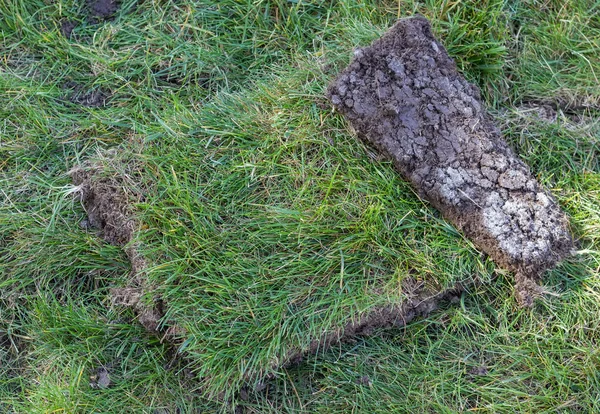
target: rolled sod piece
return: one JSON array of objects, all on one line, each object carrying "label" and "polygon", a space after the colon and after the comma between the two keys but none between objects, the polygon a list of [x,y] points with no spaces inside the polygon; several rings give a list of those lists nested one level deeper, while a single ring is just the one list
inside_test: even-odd
[{"label": "rolled sod piece", "polygon": [[360,136],[386,155],[405,178],[410,181],[421,197],[427,200],[500,266],[515,273],[518,298],[526,305],[531,305],[541,273],[555,265],[573,251],[573,241],[569,231],[567,218],[549,192],[540,186],[524,163],[509,148],[484,107],[477,87],[465,80],[444,48],[432,35],[429,22],[423,16],[402,19],[371,46],[356,50],[352,62],[329,87],[327,95],[338,111],[344,115]]}]

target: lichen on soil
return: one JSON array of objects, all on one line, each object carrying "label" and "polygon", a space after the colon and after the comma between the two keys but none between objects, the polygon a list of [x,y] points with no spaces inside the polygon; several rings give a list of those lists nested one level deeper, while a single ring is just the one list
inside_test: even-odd
[{"label": "lichen on soil", "polygon": [[430,24],[423,16],[401,20],[382,37],[366,48],[356,50],[352,62],[329,87],[327,95],[338,111],[346,117],[359,135],[391,159],[397,169],[420,194],[499,265],[515,273],[518,297],[524,305],[531,305],[538,281],[544,271],[551,268],[573,251],[573,241],[569,231],[567,218],[549,192],[540,186],[525,164],[509,148],[483,105],[478,88],[458,73],[455,63],[432,34]]}]

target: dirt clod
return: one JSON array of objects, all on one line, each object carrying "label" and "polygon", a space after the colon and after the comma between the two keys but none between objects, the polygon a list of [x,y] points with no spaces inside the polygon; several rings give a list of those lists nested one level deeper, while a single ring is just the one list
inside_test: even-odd
[{"label": "dirt clod", "polygon": [[479,89],[465,80],[444,48],[432,35],[429,22],[423,16],[401,20],[382,37],[366,48],[355,50],[352,62],[328,88],[328,98],[350,122],[359,135],[386,155],[405,178],[452,223],[501,266],[518,275],[518,296],[526,306],[532,303],[532,283],[525,283],[524,279],[537,283],[542,273],[570,254],[573,249],[573,242],[568,227],[568,220],[550,193],[541,187],[527,167],[507,145],[482,104]]},{"label": "dirt clod", "polygon": [[111,17],[118,9],[118,2],[115,0],[89,0],[87,1],[90,12],[90,15],[94,18],[101,19],[105,19]]},{"label": "dirt clod", "polygon": [[73,31],[77,25],[77,22],[73,21],[64,21],[61,23],[61,27],[60,29],[62,34],[68,39],[70,39]]}]

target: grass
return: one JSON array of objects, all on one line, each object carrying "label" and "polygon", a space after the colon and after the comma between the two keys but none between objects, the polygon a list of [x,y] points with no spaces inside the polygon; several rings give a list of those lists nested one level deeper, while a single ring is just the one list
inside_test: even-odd
[{"label": "grass", "polygon": [[188,330],[183,349],[192,359],[200,361],[198,374],[210,378],[215,371],[220,376],[210,381],[216,392],[227,387],[229,382],[259,377],[264,368],[279,364],[295,349],[307,349],[312,340],[372,309],[403,299],[402,282],[412,272],[434,289],[445,289],[485,269],[468,243],[438,218],[436,213],[420,201],[386,163],[374,163],[358,142],[346,133],[338,117],[317,108],[314,102],[326,82],[312,77],[320,70],[313,62],[303,61],[300,69],[286,70],[265,84],[255,83],[252,92],[221,97],[196,113],[193,122],[201,124],[197,133],[173,140],[163,140],[147,152],[149,168],[157,173],[157,190],[144,205],[142,219],[150,228],[142,237],[146,257],[160,257],[147,273],[168,305],[167,317]]},{"label": "grass", "polygon": [[[598,6],[589,2],[501,1],[470,2],[236,1],[123,2],[114,20],[90,24],[83,2],[0,1],[0,412],[209,412],[239,407],[247,412],[515,412],[598,411],[597,293],[600,267],[600,185],[598,105],[600,64]],[[424,13],[466,77],[479,85],[506,138],[568,212],[580,253],[548,274],[544,284],[558,296],[548,296],[532,310],[519,309],[512,295],[510,275],[498,271],[399,178],[391,166],[353,136],[343,119],[332,112],[323,97],[324,87],[349,60],[352,48],[370,43],[400,16]],[[135,206],[144,229],[136,239],[149,262],[148,277],[167,306],[164,324],[175,323],[187,330],[178,349],[171,348],[137,324],[130,310],[111,306],[109,288],[128,284],[130,266],[122,249],[102,242],[93,231],[79,227],[85,213],[73,193],[67,171],[87,159],[105,160],[108,174],[132,170],[146,201]],[[479,281],[460,301],[400,330],[384,331],[315,354],[293,369],[276,367],[290,351],[307,347],[312,339],[382,304],[402,300],[402,281],[409,276],[438,289],[472,277]],[[110,97],[105,107],[86,107],[70,100],[74,88],[82,94],[97,90]],[[111,385],[97,390],[90,377],[101,366],[109,368]],[[558,106],[555,119],[545,119],[534,109],[541,104]],[[59,31],[64,20],[79,22],[69,41]],[[118,155],[112,164],[105,159],[111,147]],[[270,372],[275,377],[264,385],[260,379]]]}]

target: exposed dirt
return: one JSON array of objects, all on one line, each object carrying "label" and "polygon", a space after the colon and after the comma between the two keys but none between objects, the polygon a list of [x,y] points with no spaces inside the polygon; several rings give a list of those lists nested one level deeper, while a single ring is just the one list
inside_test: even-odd
[{"label": "exposed dirt", "polygon": [[121,188],[118,177],[108,176],[102,176],[102,166],[87,165],[70,170],[70,174],[74,184],[80,187],[83,204],[87,214],[89,225],[100,230],[101,237],[113,245],[124,246],[131,241],[136,224],[132,210],[130,196]]},{"label": "exposed dirt", "polygon": [[[86,0],[86,16],[83,18],[91,24],[96,24],[102,21],[112,19],[119,8],[120,4],[120,0]],[[68,39],[72,39],[73,31],[79,24],[76,20],[63,20],[60,25],[60,32]],[[75,40],[83,40],[76,37]]]},{"label": "exposed dirt", "polygon": [[527,167],[507,145],[482,104],[478,88],[465,80],[444,48],[432,35],[429,22],[422,16],[401,20],[382,37],[366,48],[356,50],[352,62],[328,88],[328,97],[337,109],[348,119],[359,135],[386,155],[405,178],[452,223],[501,266],[515,273],[517,295],[524,305],[531,305],[538,291],[536,283],[544,272],[572,252],[573,244],[566,217],[550,193],[539,185]]},{"label": "exposed dirt", "polygon": [[108,368],[103,366],[100,366],[94,370],[94,373],[90,377],[90,387],[94,389],[105,389],[110,387],[111,383],[110,374]]},{"label": "exposed dirt", "polygon": [[157,333],[161,330],[159,323],[164,314],[160,300],[155,300],[152,305],[141,299],[151,290],[144,276],[147,265],[145,260],[139,253],[137,246],[133,243],[134,233],[139,227],[132,204],[142,200],[144,195],[132,190],[124,177],[113,174],[104,174],[104,166],[100,163],[86,163],[73,169],[69,173],[75,185],[79,187],[82,202],[88,216],[86,226],[97,228],[101,237],[110,243],[124,248],[131,263],[131,283],[129,287],[111,289],[114,304],[132,307],[137,313],[139,322],[149,331]]},{"label": "exposed dirt", "polygon": [[116,0],[87,0],[87,4],[89,9],[90,16],[94,19],[98,19],[100,20],[109,18],[113,16],[117,11],[120,3]]},{"label": "exposed dirt", "polygon": [[68,21],[63,21],[60,28],[61,32],[67,39],[71,39],[72,32],[78,24],[78,23],[74,21],[70,21],[66,20]]},{"label": "exposed dirt", "polygon": [[70,81],[63,86],[63,90],[65,90],[67,96],[64,98],[69,100],[70,102],[90,108],[97,108],[104,107],[107,105],[109,97],[109,93],[101,89],[97,89],[89,90],[80,84]]}]

